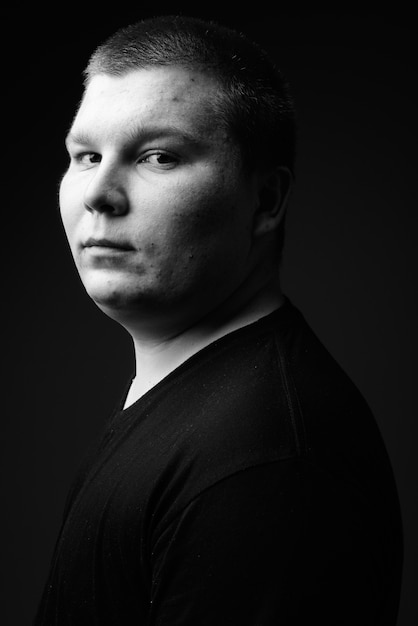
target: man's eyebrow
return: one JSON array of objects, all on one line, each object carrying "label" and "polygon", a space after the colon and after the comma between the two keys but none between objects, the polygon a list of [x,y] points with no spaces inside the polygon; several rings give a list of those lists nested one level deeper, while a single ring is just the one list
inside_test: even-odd
[{"label": "man's eyebrow", "polygon": [[[137,125],[124,129],[123,133],[124,139],[127,143],[134,143],[142,141],[167,137],[172,137],[181,139],[186,142],[192,144],[200,144],[204,138],[199,134],[191,133],[184,129],[171,125],[141,126]],[[65,142],[68,146],[69,143],[83,145],[95,143],[94,135],[87,130],[79,129],[70,129],[66,137]]]},{"label": "man's eyebrow", "polygon": [[176,137],[184,140],[190,143],[199,143],[202,139],[198,134],[192,133],[183,128],[179,128],[173,125],[165,124],[154,125],[144,126],[146,127],[138,126],[129,127],[125,130],[127,139],[133,142],[140,140],[152,139],[160,137]]},{"label": "man's eyebrow", "polygon": [[69,143],[78,144],[86,144],[91,143],[92,139],[87,132],[81,131],[76,131],[70,130],[65,138],[65,144],[68,145]]}]

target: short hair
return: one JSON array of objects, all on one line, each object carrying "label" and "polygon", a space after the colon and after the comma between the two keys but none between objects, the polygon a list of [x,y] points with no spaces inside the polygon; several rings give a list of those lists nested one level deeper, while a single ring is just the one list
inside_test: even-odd
[{"label": "short hair", "polygon": [[180,66],[201,71],[214,77],[221,87],[218,100],[219,112],[229,131],[241,149],[244,164],[250,168],[256,167],[285,166],[294,172],[295,142],[295,118],[293,102],[287,81],[263,49],[242,33],[223,25],[191,16],[164,15],[145,19],[118,30],[94,51],[84,72],[86,87],[95,75],[102,74],[121,76],[131,71],[152,66]]},{"label": "short hair", "polygon": [[[162,15],[141,20],[118,30],[95,49],[84,71],[84,84],[86,88],[94,76],[101,74],[123,76],[131,71],[157,66],[177,66],[200,71],[213,77],[220,87],[217,97],[217,112],[239,148],[243,165],[248,171],[272,169],[279,166],[288,168],[294,175],[295,159],[296,129],[294,104],[288,83],[283,74],[263,48],[241,32],[216,22],[195,17],[179,15]],[[284,217],[277,232],[277,255],[280,260],[284,241]]]}]

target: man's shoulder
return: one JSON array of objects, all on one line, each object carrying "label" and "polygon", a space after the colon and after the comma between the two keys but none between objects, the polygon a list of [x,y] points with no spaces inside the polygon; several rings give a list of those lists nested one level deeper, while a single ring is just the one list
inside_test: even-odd
[{"label": "man's shoulder", "polygon": [[165,461],[169,459],[199,467],[200,477],[207,471],[221,473],[260,463],[296,457],[318,458],[327,432],[332,431],[335,445],[344,445],[346,433],[355,425],[373,421],[366,403],[353,384],[314,334],[298,310],[288,301],[285,306],[271,314],[218,340],[197,353],[170,375],[139,403],[128,411],[142,441],[149,441],[151,447],[157,446]]},{"label": "man's shoulder", "polygon": [[[160,478],[158,485],[182,494],[177,500],[185,501],[217,482],[240,471],[263,464],[299,458],[317,461],[321,454],[321,429],[327,428],[316,416],[331,415],[333,399],[322,391],[330,376],[325,366],[320,374],[313,352],[322,348],[316,345],[302,317],[290,304],[284,308],[217,341],[189,359],[140,403],[141,413],[136,417],[138,441],[147,441],[150,461]],[[303,382],[296,376],[299,370],[309,367],[303,361],[308,351],[316,375],[324,378],[323,384],[317,386],[315,398],[310,397],[312,390],[305,391]]]}]

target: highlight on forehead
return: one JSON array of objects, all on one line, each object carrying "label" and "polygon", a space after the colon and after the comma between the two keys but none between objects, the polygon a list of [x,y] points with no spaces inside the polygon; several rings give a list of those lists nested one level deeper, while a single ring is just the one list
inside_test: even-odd
[{"label": "highlight on forehead", "polygon": [[127,115],[119,132],[128,140],[136,141],[139,136],[177,136],[189,144],[201,141],[203,132],[206,136],[221,133],[232,138],[232,134],[225,118],[221,92],[218,84],[210,77],[200,72],[177,67],[158,67],[131,71],[122,77],[98,76],[87,87],[68,134],[66,143],[88,144],[97,137],[103,138],[110,129],[107,122],[108,113],[120,112],[120,116]]}]

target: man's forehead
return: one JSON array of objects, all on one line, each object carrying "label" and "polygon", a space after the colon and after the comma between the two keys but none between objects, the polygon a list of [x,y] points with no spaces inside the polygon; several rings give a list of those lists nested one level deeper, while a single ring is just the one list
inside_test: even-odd
[{"label": "man's forehead", "polygon": [[219,121],[215,104],[217,93],[217,86],[212,79],[204,74],[173,67],[136,70],[120,77],[101,74],[94,77],[87,87],[69,134],[69,138],[79,141],[82,136],[96,132],[103,134],[112,127],[119,126],[124,135],[136,136],[145,126],[166,128],[168,133],[181,132],[191,140],[196,133],[219,127]]},{"label": "man's forehead", "polygon": [[91,79],[87,86],[82,100],[82,104],[101,98],[111,100],[124,99],[132,97],[139,101],[143,99],[152,97],[170,101],[185,101],[198,98],[204,100],[209,100],[220,92],[219,83],[211,76],[201,71],[175,66],[153,66],[140,69],[135,69],[120,76],[105,74],[98,74]]}]

